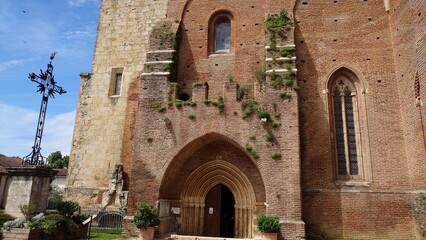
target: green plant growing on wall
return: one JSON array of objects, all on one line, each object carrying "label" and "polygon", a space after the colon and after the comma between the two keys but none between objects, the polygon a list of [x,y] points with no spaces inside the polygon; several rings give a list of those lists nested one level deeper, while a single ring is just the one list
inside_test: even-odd
[{"label": "green plant growing on wall", "polygon": [[297,92],[298,90],[299,92],[300,88],[298,85],[294,85],[293,88],[293,90]]},{"label": "green plant growing on wall", "polygon": [[154,68],[152,65],[148,65],[146,66],[147,72],[153,72]]},{"label": "green plant growing on wall", "polygon": [[264,136],[264,137],[267,142],[271,142],[271,143],[275,141],[275,137],[272,132],[268,131]]},{"label": "green plant growing on wall", "polygon": [[146,141],[149,143],[153,142],[153,138],[152,137],[148,137],[147,136]]},{"label": "green plant growing on wall", "polygon": [[224,104],[224,100],[222,96],[219,96],[218,100],[217,101],[217,106],[219,110],[220,113],[222,114],[224,111],[225,106]]},{"label": "green plant growing on wall", "polygon": [[173,101],[173,95],[176,91],[178,87],[178,84],[177,83],[168,81],[167,84],[168,82],[168,89],[169,87],[168,96],[168,101],[171,102]]},{"label": "green plant growing on wall", "polygon": [[242,117],[243,119],[248,117],[250,116],[257,111],[258,105],[257,107],[258,103],[254,100],[249,99],[247,100],[243,100],[242,103],[243,114]]},{"label": "green plant growing on wall", "polygon": [[242,88],[238,88],[237,93],[237,101],[241,101],[245,99],[248,94],[249,90],[247,87],[240,87]]},{"label": "green plant growing on wall", "polygon": [[275,113],[274,116],[276,119],[280,119],[281,117],[281,113]]},{"label": "green plant growing on wall", "polygon": [[291,97],[291,95],[284,91],[285,92],[280,92],[279,94],[282,99],[290,99]]},{"label": "green plant growing on wall", "polygon": [[272,122],[272,120],[271,116],[269,112],[265,110],[259,110],[257,113],[259,119],[263,121],[264,122]]},{"label": "green plant growing on wall", "polygon": [[154,29],[153,32],[154,37],[158,40],[159,45],[162,46],[168,43],[170,44],[174,44],[176,43],[175,34],[172,30],[172,23],[170,22],[163,22],[162,24]]},{"label": "green plant growing on wall", "polygon": [[229,83],[233,83],[234,81],[234,79],[232,75],[230,73],[227,77],[227,79]]},{"label": "green plant growing on wall", "polygon": [[272,14],[267,17],[266,22],[266,29],[269,33],[270,47],[271,50],[276,50],[277,42],[277,37],[279,37],[284,40],[288,38],[288,33],[291,29],[293,25],[293,21],[292,20],[288,15],[287,11],[286,10],[282,10],[279,14]]},{"label": "green plant growing on wall", "polygon": [[165,106],[164,106],[160,103],[159,102],[156,106],[157,111],[160,113],[161,113],[165,112],[166,108]]},{"label": "green plant growing on wall", "polygon": [[190,119],[193,120],[197,119],[196,118],[195,114],[191,114],[187,117]]},{"label": "green plant growing on wall", "polygon": [[278,89],[282,86],[283,82],[283,79],[281,75],[279,74],[278,74],[274,69],[270,75],[269,73],[269,75],[271,82],[271,86],[276,89]]},{"label": "green plant growing on wall", "polygon": [[291,79],[286,79],[285,81],[285,85],[288,86],[292,86],[293,84],[293,80]]},{"label": "green plant growing on wall", "polygon": [[288,58],[290,58],[290,59],[295,56],[295,49],[293,48],[282,48],[280,51],[280,56]]},{"label": "green plant growing on wall", "polygon": [[271,115],[268,111],[264,110],[258,110],[257,113],[258,117],[262,122],[267,123],[273,128],[277,128],[280,124],[274,120],[271,116]]},{"label": "green plant growing on wall", "polygon": [[259,155],[258,154],[250,144],[246,144],[246,148],[245,146],[246,149],[251,155],[254,159],[258,159],[259,157]]},{"label": "green plant growing on wall", "polygon": [[207,99],[205,99],[204,102],[205,105],[211,105],[212,103],[212,101]]},{"label": "green plant growing on wall", "polygon": [[186,106],[196,107],[197,105],[195,101],[191,101],[193,100],[191,99],[188,100],[183,102],[183,105]]},{"label": "green plant growing on wall", "polygon": [[281,158],[281,156],[282,156],[280,152],[277,152],[275,151],[271,153],[271,158],[276,159]]},{"label": "green plant growing on wall", "polygon": [[172,67],[173,63],[168,63],[164,65],[163,68],[163,72],[170,72]]},{"label": "green plant growing on wall", "polygon": [[417,226],[418,231],[424,238],[426,235],[426,194],[424,193],[417,193],[419,194],[414,195],[412,199],[407,202],[407,204],[406,204],[410,211],[411,216],[415,219]]},{"label": "green plant growing on wall", "polygon": [[176,108],[181,109],[183,105],[183,101],[179,99],[175,99],[174,103],[176,107]]},{"label": "green plant growing on wall", "polygon": [[255,73],[255,77],[259,84],[263,84],[266,80],[267,75],[266,70],[264,67],[261,67],[256,69],[254,75]]}]

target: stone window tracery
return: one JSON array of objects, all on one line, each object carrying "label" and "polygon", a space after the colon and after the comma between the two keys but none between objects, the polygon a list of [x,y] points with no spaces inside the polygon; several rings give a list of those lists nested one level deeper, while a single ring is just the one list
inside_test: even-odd
[{"label": "stone window tracery", "polygon": [[357,92],[353,83],[349,80],[341,76],[332,86],[332,114],[334,127],[335,150],[337,165],[337,172],[338,178],[353,178],[360,175],[359,141],[359,136],[357,98]]}]

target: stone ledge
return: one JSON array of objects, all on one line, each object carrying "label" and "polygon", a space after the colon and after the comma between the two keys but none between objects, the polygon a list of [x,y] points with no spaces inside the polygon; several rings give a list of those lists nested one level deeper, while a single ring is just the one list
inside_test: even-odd
[{"label": "stone ledge", "polygon": [[58,171],[42,166],[24,166],[20,167],[9,167],[5,169],[13,176],[38,176],[53,177]]}]

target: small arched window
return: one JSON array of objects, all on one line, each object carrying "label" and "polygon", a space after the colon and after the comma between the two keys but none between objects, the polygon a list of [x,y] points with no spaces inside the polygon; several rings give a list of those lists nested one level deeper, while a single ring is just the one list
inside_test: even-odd
[{"label": "small arched window", "polygon": [[360,175],[359,167],[360,163],[359,154],[359,134],[356,89],[353,83],[345,77],[339,77],[334,83],[331,88],[332,96],[331,100],[332,102],[332,116],[334,121],[335,146],[335,150],[337,161],[337,173],[340,178],[344,176],[347,177],[352,178]]},{"label": "small arched window", "polygon": [[219,18],[218,18],[216,22],[215,23],[215,52],[225,51],[229,51],[230,49],[231,35],[231,24],[229,18],[223,16]]},{"label": "small arched window", "polygon": [[228,53],[231,51],[231,47],[232,37],[231,39],[232,16],[229,12],[225,11],[226,12],[221,12],[212,16],[209,22],[209,54],[220,53]]}]

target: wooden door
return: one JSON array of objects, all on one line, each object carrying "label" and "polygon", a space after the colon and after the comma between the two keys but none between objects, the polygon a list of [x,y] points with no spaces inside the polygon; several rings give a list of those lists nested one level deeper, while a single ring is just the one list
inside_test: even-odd
[{"label": "wooden door", "polygon": [[204,225],[204,236],[219,237],[220,235],[220,228],[221,206],[221,185],[219,184],[215,186],[208,192],[208,193],[205,200]]}]

